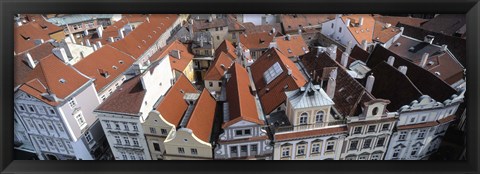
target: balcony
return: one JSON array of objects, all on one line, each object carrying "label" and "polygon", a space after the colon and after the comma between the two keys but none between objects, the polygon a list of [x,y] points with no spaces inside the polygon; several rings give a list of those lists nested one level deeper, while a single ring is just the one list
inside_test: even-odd
[{"label": "balcony", "polygon": [[325,122],[312,124],[308,124],[293,126],[285,126],[276,128],[275,131],[277,133],[283,132],[300,131],[311,130],[325,127],[346,124],[346,120],[338,120],[340,121]]}]

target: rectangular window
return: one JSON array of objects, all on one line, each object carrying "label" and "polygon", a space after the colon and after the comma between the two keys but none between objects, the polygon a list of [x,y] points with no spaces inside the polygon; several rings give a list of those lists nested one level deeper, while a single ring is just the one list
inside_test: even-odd
[{"label": "rectangular window", "polygon": [[65,132],[65,129],[64,131],[63,127],[61,123],[56,123],[56,125],[59,131],[61,132]]},{"label": "rectangular window", "polygon": [[132,123],[132,126],[134,131],[138,131],[138,127],[136,123]]},{"label": "rectangular window", "polygon": [[87,132],[85,135],[85,138],[88,143],[90,143],[93,139],[91,134],[89,133],[91,132]]},{"label": "rectangular window", "polygon": [[231,154],[235,154],[236,155],[238,153],[237,146],[231,146],[230,148],[230,152]]},{"label": "rectangular window", "polygon": [[213,87],[213,82],[209,82],[209,86],[212,87]]},{"label": "rectangular window", "polygon": [[355,127],[354,130],[354,134],[361,134],[362,131],[362,127]]},{"label": "rectangular window", "polygon": [[289,157],[290,155],[290,147],[286,147],[282,148],[282,157]]},{"label": "rectangular window", "polygon": [[305,147],[307,146],[303,145],[298,145],[297,148],[297,156],[301,156],[305,155]]},{"label": "rectangular window", "polygon": [[110,121],[106,120],[105,119],[105,124],[107,129],[111,129],[111,126]]},{"label": "rectangular window", "polygon": [[371,146],[372,139],[366,139],[364,142],[363,146],[364,150],[366,148],[370,148]]},{"label": "rectangular window", "polygon": [[36,107],[39,113],[41,114],[45,114],[46,113],[44,107],[42,106],[38,106]]},{"label": "rectangular window", "polygon": [[244,131],[244,135],[250,135],[251,134],[251,130],[249,129],[245,129]]},{"label": "rectangular window", "polygon": [[311,153],[313,154],[320,153],[320,143],[314,143],[313,145],[312,143],[312,148]]},{"label": "rectangular window", "polygon": [[122,143],[120,137],[121,136],[114,136],[116,141],[116,144],[121,145]]},{"label": "rectangular window", "polygon": [[368,132],[375,132],[376,130],[376,125],[370,125],[368,128]]},{"label": "rectangular window", "polygon": [[128,124],[124,122],[123,124],[124,126],[124,130],[128,131],[129,129],[129,128]]},{"label": "rectangular window", "polygon": [[390,126],[390,124],[383,124],[382,129],[382,131],[388,131]]},{"label": "rectangular window", "polygon": [[138,139],[136,138],[132,138],[132,139],[134,146],[137,146],[138,148],[139,144]]},{"label": "rectangular window", "polygon": [[52,132],[55,131],[54,127],[52,123],[48,121],[44,122],[46,123],[48,130]]},{"label": "rectangular window", "polygon": [[35,111],[34,107],[32,106],[34,105],[27,105],[29,110],[29,112],[30,112],[34,113]]},{"label": "rectangular window", "polygon": [[218,82],[218,85],[219,87],[222,86],[222,82]]},{"label": "rectangular window", "polygon": [[400,132],[399,141],[404,141],[406,139],[407,133],[408,132],[402,131],[404,132]]},{"label": "rectangular window", "polygon": [[253,153],[251,154],[256,154],[258,150],[258,145],[257,144],[253,144],[251,145],[250,146],[250,151]]},{"label": "rectangular window", "polygon": [[415,117],[413,117],[410,119],[410,123],[416,122],[415,121]]},{"label": "rectangular window", "polygon": [[75,102],[74,98],[71,98],[68,102],[70,107],[73,109],[76,107],[76,100]]},{"label": "rectangular window", "polygon": [[158,143],[153,143],[154,149],[156,151],[161,151],[160,146]]},{"label": "rectangular window", "polygon": [[75,118],[77,121],[77,122],[81,129],[83,129],[86,125],[85,119],[84,118],[82,114],[80,113],[78,113],[75,117]]},{"label": "rectangular window", "polygon": [[411,156],[413,156],[417,155],[417,153],[419,149],[418,147],[415,147],[412,149]]},{"label": "rectangular window", "polygon": [[55,115],[56,113],[54,109],[55,108],[50,107],[48,108],[50,115]]},{"label": "rectangular window", "polygon": [[240,136],[251,135],[251,130],[249,129],[244,129],[240,130],[235,130],[235,134],[236,136]]},{"label": "rectangular window", "polygon": [[427,129],[422,129],[424,130],[420,130],[418,135],[418,139],[422,139],[425,138],[426,130]]},{"label": "rectangular window", "polygon": [[395,149],[395,150],[392,156],[394,158],[398,158],[399,154],[401,150],[402,149]]},{"label": "rectangular window", "polygon": [[248,150],[248,149],[247,145],[244,145],[240,146],[240,149],[242,153],[246,153]]},{"label": "rectangular window", "polygon": [[183,154],[185,153],[184,148],[180,147],[178,147],[178,153]]},{"label": "rectangular window", "polygon": [[132,160],[136,160],[134,153],[129,153],[131,161]]},{"label": "rectangular window", "polygon": [[155,134],[156,134],[156,128],[150,127],[150,133]]},{"label": "rectangular window", "polygon": [[123,160],[128,160],[127,157],[126,153],[125,152],[121,152],[121,153]]},{"label": "rectangular window", "polygon": [[278,62],[275,63],[275,64],[270,67],[270,68],[265,71],[263,75],[266,83],[268,84],[281,74],[283,71],[283,70]]},{"label": "rectangular window", "polygon": [[117,130],[120,130],[120,124],[118,122],[114,122],[115,126],[116,131]]},{"label": "rectangular window", "polygon": [[351,141],[350,145],[349,150],[356,150],[358,146],[358,140],[353,140],[355,141]]},{"label": "rectangular window", "polygon": [[167,130],[165,129],[161,129],[161,134],[163,135],[167,135]]},{"label": "rectangular window", "polygon": [[376,145],[376,147],[380,147],[384,146],[385,138],[386,137],[382,137],[378,138]]},{"label": "rectangular window", "polygon": [[192,148],[191,151],[192,156],[193,155],[197,155],[198,153],[196,148]]},{"label": "rectangular window", "polygon": [[128,137],[124,137],[124,139],[125,145],[129,146],[130,144],[130,142]]},{"label": "rectangular window", "polygon": [[422,116],[421,120],[422,122],[426,121],[427,116]]},{"label": "rectangular window", "polygon": [[381,156],[381,154],[377,153],[375,154],[373,154],[371,160],[380,160]]},{"label": "rectangular window", "polygon": [[326,151],[329,152],[334,151],[335,142],[334,141],[331,141],[327,142],[327,144]]},{"label": "rectangular window", "polygon": [[21,111],[24,112],[25,111],[25,107],[23,105],[19,104],[18,106],[17,104],[17,108]]}]

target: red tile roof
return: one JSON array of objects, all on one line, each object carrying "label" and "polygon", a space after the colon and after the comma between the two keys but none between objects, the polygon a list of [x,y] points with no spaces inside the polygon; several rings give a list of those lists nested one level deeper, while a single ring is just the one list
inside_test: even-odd
[{"label": "red tile roof", "polygon": [[231,57],[226,54],[225,52],[221,52],[215,59],[213,63],[207,71],[205,75],[204,80],[220,80],[226,72],[234,62],[235,61],[232,61]]},{"label": "red tile roof", "polygon": [[175,14],[155,14],[149,16],[149,22],[144,22],[131,32],[122,39],[110,44],[114,47],[132,56],[137,59],[148,50],[167,29],[172,26],[172,25],[179,16]]},{"label": "red tile roof", "polygon": [[103,31],[102,36],[102,38],[99,38],[97,34],[87,35],[89,36],[84,37],[84,39],[90,39],[91,44],[92,43],[96,43],[97,41],[101,41],[104,45],[109,43],[108,41],[110,37],[114,38],[118,37],[118,30],[124,27],[126,24],[136,22],[145,22],[147,15],[141,14],[125,14],[127,15],[122,15],[122,19],[116,22],[111,25],[106,27]]},{"label": "red tile roof", "polygon": [[[177,40],[175,40],[175,41],[171,43],[164,48],[163,48],[159,57],[160,58],[164,57],[168,54],[169,54],[170,62],[172,69],[182,72],[186,69],[188,65],[193,59],[194,55],[190,52],[188,44],[184,44]],[[173,56],[172,51],[173,51],[176,50],[180,51],[180,58]]]},{"label": "red tile roof", "polygon": [[259,119],[259,117],[254,97],[250,91],[250,83],[249,76],[245,68],[243,68],[239,63],[234,63],[234,65],[230,68],[228,72],[231,76],[226,85],[227,97],[227,101],[229,105],[229,121],[223,124],[222,128],[225,128],[242,120],[243,120],[262,125],[265,123]]},{"label": "red tile roof", "polygon": [[[370,43],[371,42],[372,42],[373,37],[373,33],[375,22],[374,18],[371,15],[367,14],[352,14],[350,15],[343,15],[341,18],[344,24],[348,18],[349,20],[350,18],[350,26],[347,28],[353,36],[357,42],[357,43],[361,44],[363,40],[365,40]],[[361,26],[355,26],[354,24],[358,23],[361,16],[363,19],[363,25]]]},{"label": "red tile roof", "polygon": [[243,34],[239,36],[240,41],[243,45],[249,49],[268,49],[270,44],[270,42],[272,42],[274,38],[274,34],[271,33],[267,31],[268,32],[262,32],[247,34]]},{"label": "red tile roof", "polygon": [[[269,114],[286,100],[286,96],[284,93],[285,90],[289,91],[297,89],[305,85],[307,81],[303,75],[294,63],[284,55],[276,48],[271,48],[266,52],[251,65],[251,70],[254,83],[255,83],[257,92],[260,98],[261,103],[265,114]],[[281,67],[283,71],[282,73],[268,84],[267,85],[264,78],[264,74],[269,68],[273,66],[277,61]],[[288,76],[288,71],[287,67],[291,70],[292,74]],[[288,86],[286,90],[284,86]]]},{"label": "red tile roof", "polygon": [[56,95],[59,99],[64,99],[74,92],[90,80],[76,71],[70,66],[67,65],[52,54],[39,61],[39,62],[31,73],[29,74],[27,79],[33,79],[20,86],[19,90],[23,91],[32,96],[50,105],[55,106],[61,103],[59,102],[50,101],[40,95],[43,93],[47,93],[47,89],[49,89],[51,93]]},{"label": "red tile roof", "polygon": [[[130,56],[114,48],[109,45],[104,45],[104,46],[86,57],[74,65],[75,68],[84,74],[96,80],[94,81],[97,92],[101,92],[107,86],[115,80],[127,70],[134,63],[134,59]],[[106,77],[101,74],[103,72],[108,72],[109,76]]]},{"label": "red tile roof", "polygon": [[188,107],[188,103],[183,98],[185,93],[197,93],[198,91],[184,75],[181,75],[179,78],[166,94],[160,103],[155,110],[159,111],[163,118],[167,120],[167,121],[175,126],[179,124],[184,114]]},{"label": "red tile roof", "polygon": [[100,112],[115,113],[124,114],[138,116],[146,92],[143,88],[141,80],[141,74],[135,77],[126,81],[101,104],[94,110]]},{"label": "red tile roof", "polygon": [[16,87],[28,81],[32,80],[33,79],[28,79],[30,74],[33,70],[28,64],[25,60],[26,54],[29,53],[32,57],[32,59],[38,63],[41,60],[46,57],[52,55],[52,49],[55,48],[50,42],[46,42],[33,48],[27,51],[20,54],[15,55],[14,60],[14,87]]},{"label": "red tile roof", "polygon": [[232,61],[238,58],[235,52],[235,48],[233,44],[229,41],[228,40],[224,40],[217,48],[215,51],[215,57],[216,57],[222,52],[223,52],[229,56]]},{"label": "red tile roof", "polygon": [[210,94],[205,88],[200,95],[189,120],[186,127],[187,128],[191,129],[194,135],[205,142],[210,142],[214,122],[216,107],[216,102],[214,98]]},{"label": "red tile roof", "polygon": [[422,24],[428,21],[428,19],[416,18],[409,17],[391,16],[382,16],[378,15],[373,18],[377,21],[379,21],[385,23],[389,23],[393,26],[397,25],[399,23],[407,24],[413,26],[417,26],[418,28]]},{"label": "red tile roof", "polygon": [[45,41],[51,39],[47,30],[43,30],[41,25],[39,23],[35,22],[31,22],[24,24],[21,26],[16,26],[14,29],[14,37],[13,35],[14,41],[14,50],[16,54],[19,54],[32,48],[36,46],[35,44],[35,40],[39,39],[43,39]]},{"label": "red tile roof", "polygon": [[399,28],[393,26],[393,25],[387,28],[385,23],[377,21],[375,21],[374,28],[373,36],[373,40],[383,43],[385,43],[401,32]]},{"label": "red tile roof", "polygon": [[277,44],[278,50],[288,57],[300,56],[306,54],[309,50],[309,49],[301,35],[290,35],[290,39],[286,40],[287,36],[276,37],[274,40]]},{"label": "red tile roof", "polygon": [[290,32],[296,33],[300,27],[300,25],[303,29],[305,27],[318,26],[325,22],[326,22],[335,18],[335,14],[282,14],[280,18],[284,29],[285,33],[292,33]]},{"label": "red tile roof", "polygon": [[342,126],[340,127],[326,128],[310,130],[306,131],[296,132],[287,133],[275,134],[274,137],[275,141],[285,141],[297,139],[301,139],[317,137],[329,135],[333,135],[346,133],[349,131],[348,130],[347,126]]}]

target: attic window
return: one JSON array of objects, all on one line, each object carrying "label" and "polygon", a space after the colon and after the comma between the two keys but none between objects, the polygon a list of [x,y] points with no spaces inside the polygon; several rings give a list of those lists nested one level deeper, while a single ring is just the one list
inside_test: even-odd
[{"label": "attic window", "polygon": [[152,36],[150,35],[148,35],[148,38],[152,38]]},{"label": "attic window", "polygon": [[292,51],[289,47],[287,50],[288,50],[288,53],[292,53]]},{"label": "attic window", "polygon": [[112,68],[116,70],[117,69],[119,68],[116,66],[112,66]]},{"label": "attic window", "polygon": [[270,68],[265,71],[263,75],[266,83],[269,84],[271,82],[283,72],[283,70],[277,61],[275,64],[270,67]]},{"label": "attic window", "polygon": [[441,74],[441,73],[437,71],[436,70],[435,75],[440,76]]},{"label": "attic window", "polygon": [[58,81],[63,84],[66,83],[66,80],[62,78]]},{"label": "attic window", "polygon": [[123,60],[119,60],[119,63],[122,64],[125,62]]},{"label": "attic window", "polygon": [[410,47],[409,50],[410,51],[414,51],[415,48],[414,47]]},{"label": "attic window", "polygon": [[428,64],[429,65],[433,65],[435,63],[433,61],[429,61]]},{"label": "attic window", "polygon": [[291,28],[290,24],[289,26],[288,24],[288,28]]}]

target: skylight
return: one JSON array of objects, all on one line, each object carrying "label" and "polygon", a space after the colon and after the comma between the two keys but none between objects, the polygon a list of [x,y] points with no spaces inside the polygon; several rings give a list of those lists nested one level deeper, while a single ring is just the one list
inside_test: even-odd
[{"label": "skylight", "polygon": [[265,71],[263,75],[266,83],[269,84],[271,82],[280,75],[283,71],[283,70],[277,61],[275,64],[270,67],[267,71]]}]

